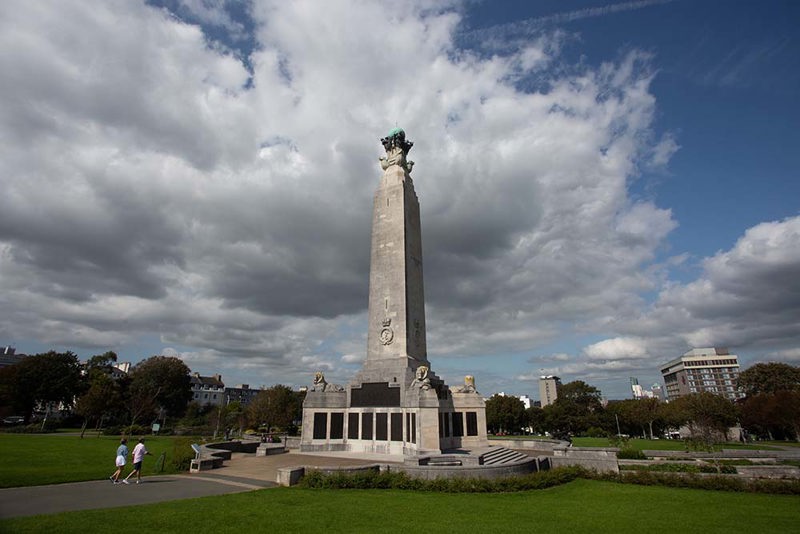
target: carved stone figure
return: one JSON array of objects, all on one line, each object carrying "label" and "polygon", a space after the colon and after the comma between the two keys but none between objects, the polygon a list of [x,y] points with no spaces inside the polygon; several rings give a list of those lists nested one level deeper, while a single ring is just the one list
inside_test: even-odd
[{"label": "carved stone figure", "polygon": [[407,155],[414,143],[406,140],[404,130],[400,128],[395,128],[391,130],[386,138],[382,138],[381,141],[386,151],[386,156],[379,158],[382,170],[385,170],[394,165],[399,165],[410,173],[415,162],[407,160]]},{"label": "carved stone figure", "polygon": [[474,377],[473,375],[466,375],[464,379],[464,385],[458,388],[456,392],[467,393],[475,393],[476,391]]},{"label": "carved stone figure", "polygon": [[340,392],[345,390],[342,386],[335,384],[331,384],[326,381],[324,375],[321,371],[317,371],[314,376],[312,391],[327,392],[333,391],[334,392]]},{"label": "carved stone figure", "polygon": [[430,382],[430,378],[428,376],[429,369],[426,365],[422,365],[417,368],[415,375],[415,379],[411,382],[411,388],[418,387],[422,390],[429,390],[431,386]]}]

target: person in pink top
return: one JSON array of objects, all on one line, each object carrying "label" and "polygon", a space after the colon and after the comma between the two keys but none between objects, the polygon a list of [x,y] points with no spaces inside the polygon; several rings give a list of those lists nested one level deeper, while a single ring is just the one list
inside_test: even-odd
[{"label": "person in pink top", "polygon": [[127,480],[136,473],[137,479],[136,483],[139,484],[141,480],[141,471],[144,455],[152,455],[146,448],[144,444],[144,438],[140,438],[137,445],[134,448],[132,453],[133,469],[129,475],[122,481],[127,484]]}]

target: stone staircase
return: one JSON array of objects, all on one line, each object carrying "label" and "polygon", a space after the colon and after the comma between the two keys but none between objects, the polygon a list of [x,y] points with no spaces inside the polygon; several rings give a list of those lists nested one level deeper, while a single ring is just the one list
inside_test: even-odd
[{"label": "stone staircase", "polygon": [[481,465],[493,465],[514,464],[529,460],[531,459],[531,457],[523,453],[503,447],[493,447],[486,452],[480,455],[480,459],[479,461]]}]

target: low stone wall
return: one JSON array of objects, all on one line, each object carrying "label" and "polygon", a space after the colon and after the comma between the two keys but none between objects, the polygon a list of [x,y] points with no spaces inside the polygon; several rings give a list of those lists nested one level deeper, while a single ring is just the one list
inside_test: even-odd
[{"label": "low stone wall", "polygon": [[619,464],[617,458],[618,448],[596,448],[574,447],[557,447],[553,449],[553,456],[549,459],[550,467],[557,467],[577,465],[600,472],[606,472],[619,473]]},{"label": "low stone wall", "polygon": [[349,445],[344,443],[327,443],[323,444],[304,444],[298,448],[300,452],[346,452],[350,450]]},{"label": "low stone wall", "polygon": [[257,457],[260,457],[278,454],[287,453],[288,450],[283,443],[261,443],[257,448],[255,452]]},{"label": "low stone wall", "polygon": [[300,480],[305,474],[307,470],[319,471],[325,474],[344,473],[353,473],[373,471],[376,472],[383,470],[388,469],[388,466],[377,464],[368,464],[370,465],[358,466],[336,467],[320,467],[302,466],[284,467],[278,469],[276,482],[282,486],[292,486],[298,484]]},{"label": "low stone wall", "polygon": [[210,458],[196,459],[192,459],[190,465],[190,473],[195,473],[208,470],[215,469],[222,467],[224,460],[221,458],[208,457]]},{"label": "low stone wall", "polygon": [[482,478],[495,479],[528,474],[539,470],[539,459],[532,457],[528,461],[512,464],[500,464],[496,466],[480,466],[464,465],[460,466],[440,465],[417,465],[405,464],[401,466],[390,465],[389,470],[404,472],[410,476],[430,480],[442,478]]},{"label": "low stone wall", "polygon": [[441,478],[501,478],[528,474],[539,470],[540,461],[548,466],[546,457],[538,458],[532,458],[528,461],[512,464],[489,466],[414,465],[408,464],[400,465],[372,464],[361,466],[324,467],[299,466],[279,468],[276,481],[281,485],[286,486],[296,485],[305,474],[307,470],[319,471],[326,474],[339,473],[355,473],[369,471],[403,472],[412,477],[430,480]]},{"label": "low stone wall", "polygon": [[[259,445],[259,442],[249,441],[246,442],[238,440],[234,440],[232,441],[219,442],[210,444],[204,446],[208,449],[212,449],[221,451],[238,452],[251,454],[256,452]],[[230,459],[229,455],[226,459]]]},{"label": "low stone wall", "polygon": [[798,451],[770,450],[722,449],[722,451],[710,452],[683,451],[665,450],[643,450],[643,454],[649,458],[658,459],[709,459],[713,458],[722,459],[745,459],[753,461],[774,461],[782,459],[795,459],[800,460],[800,447]]},{"label": "low stone wall", "polygon": [[495,445],[511,449],[529,451],[538,451],[544,454],[548,454],[558,447],[566,447],[569,445],[567,442],[558,440],[541,440],[505,438],[507,439],[489,439],[489,445]]},{"label": "low stone wall", "polygon": [[800,479],[800,468],[795,466],[781,465],[762,465],[740,466],[736,466],[737,473],[741,476],[751,478],[789,479]]}]

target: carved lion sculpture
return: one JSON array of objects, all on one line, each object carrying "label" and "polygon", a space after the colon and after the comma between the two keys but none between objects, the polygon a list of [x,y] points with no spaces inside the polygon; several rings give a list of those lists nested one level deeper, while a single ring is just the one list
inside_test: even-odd
[{"label": "carved lion sculpture", "polygon": [[323,373],[321,371],[317,371],[314,376],[312,391],[327,392],[331,391],[335,392],[339,392],[345,389],[339,385],[328,383],[325,378]]},{"label": "carved lion sculpture", "polygon": [[460,387],[457,391],[463,393],[472,393],[476,392],[474,376],[472,375],[466,375],[464,379],[464,385]]}]

